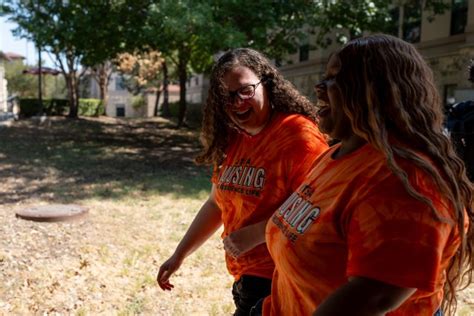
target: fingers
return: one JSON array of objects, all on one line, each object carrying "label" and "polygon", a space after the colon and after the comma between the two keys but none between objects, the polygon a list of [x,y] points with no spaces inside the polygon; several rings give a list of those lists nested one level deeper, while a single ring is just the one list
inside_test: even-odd
[{"label": "fingers", "polygon": [[159,272],[157,276],[157,280],[158,284],[162,290],[166,291],[168,290],[169,291],[174,288],[174,284],[173,286],[169,281],[169,279],[172,274],[172,273],[169,269],[169,267],[165,264],[160,267],[160,268]]}]

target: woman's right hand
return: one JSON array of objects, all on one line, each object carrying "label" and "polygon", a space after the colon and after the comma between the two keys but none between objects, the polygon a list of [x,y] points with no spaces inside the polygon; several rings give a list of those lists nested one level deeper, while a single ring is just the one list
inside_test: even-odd
[{"label": "woman's right hand", "polygon": [[165,291],[167,290],[170,291],[174,288],[174,285],[170,283],[169,279],[173,273],[179,269],[183,261],[183,259],[179,257],[175,254],[172,255],[172,256],[161,265],[157,276],[157,281],[161,289]]}]

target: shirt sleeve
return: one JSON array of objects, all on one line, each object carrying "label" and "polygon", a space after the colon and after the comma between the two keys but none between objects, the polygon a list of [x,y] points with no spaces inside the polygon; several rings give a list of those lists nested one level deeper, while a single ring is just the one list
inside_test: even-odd
[{"label": "shirt sleeve", "polygon": [[313,167],[314,163],[319,155],[328,149],[328,146],[324,136],[318,129],[314,123],[305,118],[299,118],[289,130],[291,141],[291,146],[290,150],[287,150],[286,159],[286,163],[287,175],[291,190],[295,191],[303,181]]},{"label": "shirt sleeve", "polygon": [[211,181],[212,184],[216,184],[218,183],[219,171],[219,166],[218,168],[215,164],[212,168],[212,172]]},{"label": "shirt sleeve", "polygon": [[426,291],[433,291],[441,275],[444,249],[453,229],[452,225],[435,219],[429,206],[409,196],[400,184],[398,190],[388,187],[382,187],[375,196],[367,198],[354,209],[347,224],[346,236],[348,243],[347,276],[361,276],[402,287],[415,288]]}]

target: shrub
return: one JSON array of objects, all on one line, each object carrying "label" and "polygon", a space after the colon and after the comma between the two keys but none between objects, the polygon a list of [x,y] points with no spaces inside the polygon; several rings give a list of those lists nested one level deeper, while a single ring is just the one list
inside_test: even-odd
[{"label": "shrub", "polygon": [[63,115],[66,113],[69,108],[69,100],[65,99],[51,99],[49,106],[46,111],[46,114],[50,116],[54,116]]},{"label": "shrub", "polygon": [[[66,111],[69,106],[69,101],[61,99],[43,99],[43,113],[49,116],[59,115],[63,115]],[[41,109],[39,99],[33,98],[22,98],[19,100],[20,112],[21,117],[29,117],[41,114]]]},{"label": "shrub", "polygon": [[136,110],[138,110],[145,106],[146,105],[146,101],[144,97],[141,95],[137,95],[139,96],[133,96],[131,102],[132,107]]},{"label": "shrub", "polygon": [[80,99],[79,102],[78,114],[82,116],[98,116],[104,113],[105,109],[104,105],[103,104],[100,99]]},{"label": "shrub", "polygon": [[[40,104],[38,99],[29,99],[21,98],[19,101],[20,111],[20,115],[23,117],[30,117],[39,114],[41,110]],[[44,99],[43,102],[45,101]]]}]

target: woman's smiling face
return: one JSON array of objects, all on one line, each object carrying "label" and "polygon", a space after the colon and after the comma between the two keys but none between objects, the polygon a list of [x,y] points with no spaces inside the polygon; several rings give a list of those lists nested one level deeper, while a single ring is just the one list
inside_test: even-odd
[{"label": "woman's smiling face", "polygon": [[341,68],[341,63],[337,55],[332,55],[327,65],[326,70],[325,79],[316,85],[315,88],[318,99],[318,103],[320,107],[318,114],[319,118],[319,126],[321,131],[329,135],[333,138],[341,140],[349,138],[353,134],[350,120],[344,112],[342,105],[343,100],[339,86],[335,79]]},{"label": "woman's smiling face", "polygon": [[[223,80],[223,85],[228,91],[230,96],[229,103],[225,105],[225,111],[227,115],[235,125],[249,134],[254,135],[258,134],[267,124],[271,115],[271,109],[265,88],[260,79],[251,69],[243,66],[237,65],[225,73]],[[254,88],[254,96],[243,100],[236,92],[241,91],[247,93]]]}]

